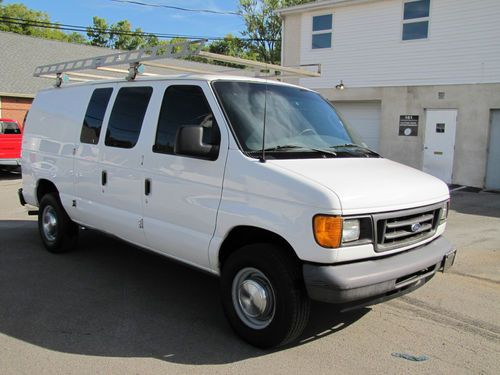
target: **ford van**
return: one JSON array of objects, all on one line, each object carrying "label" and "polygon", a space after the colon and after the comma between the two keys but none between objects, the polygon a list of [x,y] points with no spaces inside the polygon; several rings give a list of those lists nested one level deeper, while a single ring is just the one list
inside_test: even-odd
[{"label": "ford van", "polygon": [[298,86],[252,78],[205,75],[144,78],[128,82],[122,80],[100,81],[43,90],[37,94],[27,119],[22,152],[23,184],[19,194],[21,202],[38,207],[38,228],[44,246],[51,252],[61,253],[75,247],[80,226],[92,228],[117,237],[137,246],[166,256],[220,277],[222,304],[229,323],[237,334],[252,345],[265,348],[283,345],[297,339],[308,322],[311,300],[332,303],[345,310],[371,305],[413,291],[453,264],[456,250],[443,236],[449,208],[449,191],[447,185],[437,178],[382,157],[359,141],[332,105],[316,92]]}]

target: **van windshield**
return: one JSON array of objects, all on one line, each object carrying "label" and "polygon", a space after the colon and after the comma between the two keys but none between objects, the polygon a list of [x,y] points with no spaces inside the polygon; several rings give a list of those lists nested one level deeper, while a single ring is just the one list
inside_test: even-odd
[{"label": "van windshield", "polygon": [[220,103],[228,119],[236,137],[243,151],[251,156],[257,156],[263,149],[264,120],[266,125],[264,148],[269,157],[283,157],[288,158],[298,154],[302,157],[322,157],[351,156],[358,157],[377,154],[361,146],[358,146],[342,120],[331,105],[317,93],[305,89],[271,84],[243,82],[215,81],[213,86]]},{"label": "van windshield", "polygon": [[17,123],[12,121],[0,121],[0,134],[21,134],[21,131]]}]

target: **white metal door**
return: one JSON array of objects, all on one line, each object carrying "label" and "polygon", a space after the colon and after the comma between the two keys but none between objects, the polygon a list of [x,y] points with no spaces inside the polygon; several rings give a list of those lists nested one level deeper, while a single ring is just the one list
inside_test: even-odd
[{"label": "white metal door", "polygon": [[491,189],[500,190],[500,110],[492,110],[491,112],[490,131],[488,153],[485,187]]},{"label": "white metal door", "polygon": [[339,111],[341,115],[348,123],[348,124],[368,147],[375,151],[379,150],[380,125],[381,109],[380,102],[333,102],[334,107]]},{"label": "white metal door", "polygon": [[457,115],[457,110],[453,109],[441,109],[437,110],[434,109],[426,111],[425,135],[423,157],[423,170],[428,173],[437,177],[448,183],[452,183],[452,177],[454,154],[455,139]]},{"label": "white metal door", "polygon": [[144,158],[144,173],[149,185],[149,191],[144,196],[144,231],[150,248],[199,267],[209,269],[208,249],[215,230],[217,212],[221,197],[224,171],[228,147],[228,138],[222,114],[216,110],[217,106],[209,87],[206,83],[183,81],[182,83],[176,82],[161,89],[161,98],[155,105],[160,108],[160,119],[150,127],[153,131],[151,145],[163,137],[167,138],[171,132],[164,132],[168,127],[161,129],[157,128],[159,122],[167,123],[173,126],[177,123],[184,123],[190,125],[197,121],[204,121],[195,108],[187,109],[182,107],[191,105],[187,99],[184,104],[178,103],[177,111],[171,110],[172,116],[168,121],[161,119],[164,109],[167,114],[171,102],[165,101],[165,108],[161,100],[170,88],[181,87],[195,87],[202,92],[219,125],[221,138],[217,160],[205,160],[186,156],[176,155],[171,152],[150,146]]},{"label": "white metal door", "polygon": [[142,201],[144,182],[142,168],[144,149],[149,146],[146,138],[148,122],[156,113],[149,103],[153,90],[154,82],[141,84],[133,83],[122,84],[117,92],[106,127],[102,132],[105,137],[101,153],[99,181],[101,189],[100,199],[105,210],[105,215],[98,220],[103,230],[140,246],[145,244],[145,237],[143,227],[143,210]]}]

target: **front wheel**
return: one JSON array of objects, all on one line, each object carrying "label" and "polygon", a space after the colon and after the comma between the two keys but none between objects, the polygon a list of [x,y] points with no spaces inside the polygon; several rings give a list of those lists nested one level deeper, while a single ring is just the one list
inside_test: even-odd
[{"label": "front wheel", "polygon": [[61,204],[58,195],[51,193],[43,196],[40,202],[38,220],[38,227],[42,241],[47,250],[54,253],[60,253],[68,251],[76,246],[78,231],[78,227],[69,217]]},{"label": "front wheel", "polygon": [[270,244],[255,244],[245,246],[233,253],[223,266],[221,280],[223,308],[230,324],[237,334],[246,341],[255,346],[262,348],[267,348],[284,345],[298,338],[307,324],[310,307],[310,301],[304,288],[300,264],[280,248]]}]

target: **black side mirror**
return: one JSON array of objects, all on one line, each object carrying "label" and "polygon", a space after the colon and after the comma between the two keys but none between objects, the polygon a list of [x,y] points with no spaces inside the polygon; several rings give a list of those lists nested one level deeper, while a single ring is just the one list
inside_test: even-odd
[{"label": "black side mirror", "polygon": [[207,159],[216,160],[218,153],[218,146],[211,145],[203,143],[203,126],[189,126],[183,126],[178,129],[174,149],[175,154],[196,157]]}]

